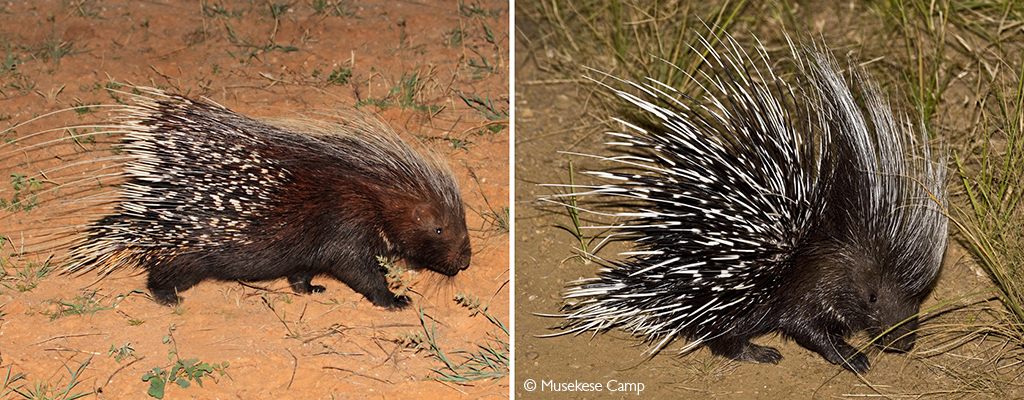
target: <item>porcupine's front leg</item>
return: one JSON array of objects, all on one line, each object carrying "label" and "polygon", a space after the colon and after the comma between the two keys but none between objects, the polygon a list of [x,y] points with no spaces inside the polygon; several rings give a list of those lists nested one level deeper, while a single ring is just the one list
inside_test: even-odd
[{"label": "porcupine's front leg", "polygon": [[791,332],[785,332],[790,336],[800,345],[819,354],[828,361],[836,365],[840,365],[849,370],[856,373],[866,373],[870,367],[869,361],[866,355],[850,345],[841,337],[822,332],[813,332],[805,329],[795,335]]},{"label": "porcupine's front leg", "polygon": [[343,282],[357,292],[363,295],[375,305],[393,310],[399,310],[408,306],[412,300],[406,296],[397,296],[393,293],[389,289],[384,275],[379,272],[379,267],[374,263],[345,268],[340,271],[334,271],[333,274],[337,279]]},{"label": "porcupine's front leg", "polygon": [[781,353],[776,349],[772,347],[756,345],[750,342],[749,337],[725,336],[708,341],[706,345],[714,354],[742,361],[777,364],[782,357]]}]

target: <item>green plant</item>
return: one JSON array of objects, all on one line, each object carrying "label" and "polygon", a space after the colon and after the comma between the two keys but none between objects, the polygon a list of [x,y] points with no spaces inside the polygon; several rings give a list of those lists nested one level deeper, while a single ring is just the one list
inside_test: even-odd
[{"label": "green plant", "polygon": [[4,48],[5,55],[2,63],[0,63],[0,78],[2,78],[14,73],[15,73],[17,66],[24,62],[17,57],[17,52],[10,46],[5,45]]},{"label": "green plant", "polygon": [[150,387],[147,392],[151,397],[162,399],[166,388],[167,382],[171,382],[183,389],[190,387],[192,381],[196,382],[202,388],[202,378],[211,376],[214,371],[218,372],[222,376],[226,375],[226,369],[229,365],[228,361],[218,364],[216,363],[211,365],[205,362],[201,362],[196,358],[184,360],[177,359],[171,369],[167,371],[157,367],[143,375],[142,380],[150,383]]},{"label": "green plant", "polygon": [[953,220],[965,237],[966,244],[989,274],[1000,293],[1001,300],[1012,318],[1011,326],[1024,335],[1024,270],[1020,266],[1024,259],[1022,230],[1024,226],[1024,206],[1020,184],[1024,179],[1024,92],[1024,59],[1021,59],[1021,69],[1015,77],[1016,90],[1007,97],[1000,88],[1004,86],[994,76],[990,76],[993,97],[984,100],[984,106],[989,108],[981,128],[984,138],[975,158],[958,152],[954,156],[967,207],[958,210],[958,217]]},{"label": "green plant", "polygon": [[434,105],[428,106],[417,103],[417,96],[427,82],[418,73],[406,74],[404,72],[398,83],[390,91],[389,96],[393,96],[397,97],[399,106],[403,108],[411,108],[433,114],[439,111],[442,107]]},{"label": "green plant", "polygon": [[[487,208],[486,210],[479,210],[471,206],[470,209],[477,213],[483,220],[480,230],[485,231],[490,231],[496,234],[500,235],[509,233],[510,229],[510,210],[508,206],[501,206],[496,209],[490,204],[489,199],[485,193],[481,190],[481,194]],[[474,180],[479,185],[479,181],[473,173]],[[490,225],[490,228],[484,228]]]},{"label": "green plant", "polygon": [[54,61],[58,68],[63,57],[88,52],[88,50],[75,50],[73,41],[63,41],[58,37],[51,37],[36,45],[28,49],[38,58],[45,62]]},{"label": "green plant", "polygon": [[575,179],[575,170],[571,157],[568,161],[569,173],[569,185],[565,186],[569,189],[569,194],[559,194],[555,196],[561,200],[551,201],[563,206],[570,218],[571,225],[567,225],[562,223],[557,223],[555,226],[570,233],[580,245],[578,252],[578,256],[581,261],[585,263],[590,262],[590,245],[597,237],[586,238],[582,231],[579,210],[578,198],[575,190],[576,186]]},{"label": "green plant", "polygon": [[395,295],[400,296],[404,294],[411,289],[410,285],[416,276],[416,272],[396,265],[389,259],[381,256],[377,256],[378,265],[386,270],[385,277],[387,282],[390,287],[396,290]]},{"label": "green plant", "polygon": [[[32,92],[36,85],[28,76],[20,71],[15,71],[11,80],[2,86],[5,88],[11,88],[26,94]],[[6,98],[9,95],[1,89],[0,94],[3,94]]]},{"label": "green plant", "polygon": [[230,378],[226,370],[229,366],[229,362],[216,363],[211,365],[196,358],[182,360],[178,355],[176,343],[173,337],[173,331],[177,328],[172,324],[169,328],[168,335],[163,338],[163,343],[173,345],[168,352],[168,358],[173,364],[166,370],[159,367],[155,367],[142,376],[142,380],[149,383],[150,387],[147,392],[152,397],[159,399],[163,398],[168,383],[173,383],[184,389],[190,387],[192,381],[203,387],[202,378],[210,378],[217,382],[213,372],[217,372],[221,377],[226,376]]},{"label": "green plant", "polygon": [[460,0],[459,5],[459,10],[462,16],[467,17],[472,17],[476,16],[485,17],[492,17],[500,15],[501,11],[499,10],[488,11],[481,5],[476,0],[472,4],[468,4]]},{"label": "green plant", "polygon": [[385,108],[392,105],[397,105],[402,108],[410,108],[419,111],[435,114],[442,110],[444,106],[431,105],[429,106],[418,103],[418,94],[422,91],[428,80],[421,77],[417,71],[410,74],[404,73],[396,84],[392,88],[385,99],[379,99],[369,98],[356,103],[355,107],[359,108],[365,105],[370,104],[381,108]]},{"label": "green plant", "polygon": [[81,374],[91,361],[90,357],[75,370],[71,370],[67,363],[63,364],[64,369],[70,374],[67,384],[62,385],[65,376],[60,376],[56,383],[52,384],[46,381],[35,381],[31,388],[26,388],[22,385],[12,390],[26,399],[53,400],[72,400],[85,397],[93,392],[75,393],[71,391],[80,383],[79,379]]},{"label": "green plant", "polygon": [[[307,339],[303,329],[304,325],[302,319],[305,314],[305,305],[303,306],[303,310],[300,314],[298,320],[290,325],[286,319],[286,312],[284,309],[279,313],[276,307],[274,307],[274,300],[270,299],[268,294],[262,294],[261,299],[265,305],[270,309],[283,325],[288,333],[289,337],[305,342]],[[287,304],[291,303],[290,297],[286,296],[279,296],[278,299],[279,299]]]},{"label": "green plant", "polygon": [[50,300],[51,303],[57,306],[57,311],[45,310],[40,313],[49,316],[51,321],[64,316],[77,315],[92,314],[98,311],[109,309],[112,307],[102,305],[96,296],[96,292],[94,291],[87,296],[77,295],[70,301],[60,300]]},{"label": "green plant", "polygon": [[109,357],[113,357],[118,364],[125,359],[129,357],[133,358],[138,359],[138,357],[134,355],[134,349],[130,343],[126,343],[126,344],[118,348],[111,344],[108,354]]},{"label": "green plant", "polygon": [[464,30],[460,27],[451,29],[443,33],[442,37],[444,41],[445,46],[453,48],[460,46],[463,42],[464,38]]},{"label": "green plant", "polygon": [[24,268],[11,268],[16,271],[12,275],[0,259],[0,268],[2,272],[3,285],[8,288],[19,292],[25,292],[30,291],[36,287],[40,281],[56,268],[48,259],[42,263],[27,262]]},{"label": "green plant", "polygon": [[491,209],[481,214],[485,221],[491,225],[493,230],[500,234],[507,234],[510,230],[510,210],[508,206],[502,206],[497,210]]},{"label": "green plant", "polygon": [[464,139],[456,138],[448,138],[453,150],[464,150],[468,152],[469,150],[468,146],[472,144],[472,142],[468,140]]},{"label": "green plant", "polygon": [[284,15],[291,6],[291,4],[287,3],[279,3],[272,1],[268,1],[267,4],[272,17],[276,20],[280,19],[282,15]]},{"label": "green plant", "polygon": [[466,95],[465,93],[459,92],[459,95],[466,104],[483,114],[487,119],[492,121],[503,120],[507,120],[509,116],[507,109],[501,109],[494,105],[493,101],[488,96],[486,100],[475,94]]},{"label": "green plant", "polygon": [[243,12],[241,11],[233,11],[229,10],[222,4],[217,4],[211,5],[206,1],[201,1],[203,14],[207,17],[213,18],[218,17],[232,17],[237,18],[242,16]]},{"label": "green plant", "polygon": [[468,66],[473,68],[472,79],[481,79],[485,78],[494,72],[495,68],[489,64],[486,57],[481,56],[481,61],[477,62],[475,58],[470,58],[467,62]]},{"label": "green plant", "polygon": [[490,121],[477,133],[481,135],[499,133],[506,128],[509,116],[507,108],[501,108],[495,105],[488,95],[486,100],[475,94],[466,94],[459,91],[459,95],[466,104],[479,112]]},{"label": "green plant", "polygon": [[344,68],[340,66],[332,72],[328,78],[327,81],[328,84],[341,85],[348,83],[348,79],[352,76],[352,70],[349,68]]},{"label": "green plant", "polygon": [[89,113],[94,112],[99,108],[94,106],[100,103],[86,103],[81,100],[76,98],[71,105],[71,109],[75,111],[78,116],[81,117]]},{"label": "green plant", "polygon": [[454,300],[461,305],[471,310],[470,317],[481,313],[493,324],[501,329],[503,338],[492,336],[490,340],[483,344],[477,344],[478,350],[474,352],[457,350],[450,353],[460,355],[465,359],[460,363],[453,362],[445,352],[441,350],[436,341],[436,326],[433,322],[427,327],[427,319],[423,313],[422,307],[417,307],[422,329],[403,333],[397,334],[395,342],[403,347],[417,351],[425,351],[442,362],[446,367],[432,369],[441,376],[435,380],[459,383],[466,383],[483,379],[498,379],[509,376],[509,354],[508,330],[502,322],[487,312],[487,306],[482,304],[478,298],[460,293],[455,296]]},{"label": "green plant", "polygon": [[507,328],[500,320],[488,313],[486,304],[482,304],[478,297],[460,293],[455,296],[454,300],[462,306],[468,308],[471,312],[470,316],[480,314],[485,316],[492,324],[501,329],[502,337],[492,335],[488,342],[481,344],[477,344],[478,350],[474,352],[458,350],[451,353],[461,355],[464,359],[462,363],[454,364],[436,345],[433,328],[427,330],[421,309],[420,316],[422,325],[428,342],[433,349],[431,353],[445,364],[445,369],[433,369],[442,377],[437,380],[460,383],[466,383],[477,380],[486,379],[498,379],[509,376],[509,354],[510,346],[508,339],[509,332]]},{"label": "green plant", "polygon": [[6,209],[10,211],[28,211],[40,205],[37,198],[37,193],[42,187],[42,182],[38,180],[34,177],[30,177],[26,174],[12,173],[10,181],[14,194],[10,200],[4,199],[0,199],[0,209]]},{"label": "green plant", "polygon": [[[23,384],[17,382],[25,379],[25,374],[22,373],[12,374],[13,370],[13,366],[9,365],[6,370],[2,384],[0,384],[0,399],[6,399],[8,395],[19,389]],[[0,364],[2,364],[2,356],[0,356]]]},{"label": "green plant", "polygon": [[314,0],[310,3],[310,7],[314,9],[314,14],[319,15],[356,17],[355,12],[345,10],[341,5],[340,1],[337,2],[325,0]]}]

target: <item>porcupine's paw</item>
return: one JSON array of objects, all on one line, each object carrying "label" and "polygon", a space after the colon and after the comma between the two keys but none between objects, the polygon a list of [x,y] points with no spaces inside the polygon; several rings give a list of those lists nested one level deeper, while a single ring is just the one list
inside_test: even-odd
[{"label": "porcupine's paw", "polygon": [[407,308],[411,305],[411,299],[407,296],[403,295],[399,295],[394,297],[394,301],[393,305],[388,307],[391,310],[399,310]]},{"label": "porcupine's paw", "polygon": [[849,370],[858,374],[864,374],[869,370],[870,364],[866,355],[862,353],[856,353],[851,356],[844,358],[842,363],[840,365]]},{"label": "porcupine's paw", "polygon": [[150,291],[154,300],[158,303],[162,305],[169,306],[175,306],[181,303],[182,298],[178,296],[176,292],[173,288],[169,289],[156,289],[150,288]]},{"label": "porcupine's paw", "polygon": [[737,360],[764,363],[778,364],[782,357],[781,353],[776,349],[772,347],[756,345],[749,342],[741,355]]},{"label": "porcupine's paw", "polygon": [[155,301],[162,305],[169,306],[175,306],[181,304],[182,298],[177,294],[185,291],[201,281],[202,277],[198,275],[180,272],[171,267],[166,267],[161,269],[154,269],[149,271],[149,275],[147,279],[147,286]]},{"label": "porcupine's paw", "polygon": [[834,364],[839,365],[853,372],[860,374],[866,373],[870,369],[870,364],[867,356],[842,340],[837,340],[834,344],[824,350],[819,352],[826,360]]},{"label": "porcupine's paw", "polygon": [[376,296],[375,298],[370,298],[371,302],[376,306],[382,307],[392,311],[398,311],[407,308],[411,303],[411,299],[407,296],[402,295],[396,296],[388,290],[387,295]]},{"label": "porcupine's paw", "polygon": [[310,293],[320,293],[326,290],[325,286],[311,284],[312,275],[308,274],[295,274],[297,275],[288,276],[288,281],[295,292],[307,294]]},{"label": "porcupine's paw", "polygon": [[713,340],[707,344],[712,353],[740,361],[777,364],[782,357],[781,353],[774,348],[766,346],[761,346],[750,343],[748,338],[730,337],[724,337]]}]

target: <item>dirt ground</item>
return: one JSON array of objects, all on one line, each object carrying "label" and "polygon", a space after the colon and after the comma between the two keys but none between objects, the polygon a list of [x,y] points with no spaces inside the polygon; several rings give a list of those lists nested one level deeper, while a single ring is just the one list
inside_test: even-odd
[{"label": "dirt ground", "polygon": [[[540,9],[531,1],[516,2],[515,167],[516,250],[515,269],[516,328],[515,332],[516,374],[512,389],[517,399],[559,398],[834,398],[892,396],[972,397],[973,390],[968,375],[951,366],[971,357],[961,348],[943,348],[928,335],[919,339],[916,349],[908,354],[893,354],[870,350],[871,371],[862,378],[827,362],[821,356],[773,334],[753,342],[777,348],[784,357],[778,365],[735,362],[711,355],[705,348],[680,356],[675,352],[686,343],[678,340],[656,355],[645,354],[646,344],[622,331],[540,338],[558,332],[559,319],[542,316],[559,313],[566,282],[595,276],[598,264],[583,264],[576,255],[579,244],[571,234],[557,226],[572,224],[564,208],[539,201],[557,190],[540,184],[569,183],[569,156],[558,151],[608,155],[603,143],[611,140],[600,133],[609,130],[602,121],[609,115],[596,115],[593,93],[601,88],[578,85],[579,78],[552,67],[552,52],[540,46],[544,31],[519,11]],[[884,39],[861,5],[836,4],[805,12],[807,25],[795,28],[822,35],[838,57],[857,56],[858,50]],[[951,240],[937,286],[925,301],[921,309],[991,287],[989,281],[955,240]],[[540,388],[542,381],[609,385],[599,392],[554,392]],[[607,165],[574,156],[577,184],[603,184],[580,173]],[[947,108],[943,126],[961,127],[969,120],[962,106]],[[628,247],[619,244],[602,249],[597,255],[612,259]],[[739,22],[733,31],[742,37],[741,43],[749,43],[749,26]],[[971,93],[963,87],[950,87],[949,98],[961,99]],[[784,49],[785,42],[761,36],[767,49]],[[945,320],[925,319],[923,327],[941,330]],[[610,221],[591,218],[582,225],[608,225]],[[852,341],[856,346],[869,340],[863,333]],[[573,60],[584,65],[600,64],[600,60]],[[1013,397],[1021,397],[1018,387],[1004,394]],[[903,49],[889,48],[889,54],[896,54]]]},{"label": "dirt ground", "polygon": [[[85,399],[145,399],[152,382],[144,377],[169,372],[177,364],[202,380],[166,382],[165,398],[497,398],[509,396],[508,377],[452,383],[442,375],[476,376],[466,369],[468,356],[490,349],[507,356],[509,337],[488,315],[508,326],[510,316],[508,207],[509,189],[509,2],[499,0],[449,1],[84,1],[6,1],[0,4],[0,43],[4,62],[0,75],[0,130],[43,114],[70,107],[115,104],[117,99],[105,90],[123,84],[158,87],[192,96],[204,96],[245,116],[286,117],[302,112],[358,109],[379,116],[404,138],[417,138],[449,164],[461,186],[473,248],[472,266],[449,281],[424,271],[412,282],[413,308],[395,312],[378,308],[340,282],[319,277],[327,292],[311,295],[294,294],[284,280],[248,283],[206,281],[185,292],[181,307],[158,306],[145,292],[145,276],[123,270],[95,283],[97,276],[68,277],[51,270],[63,253],[19,253],[39,232],[72,232],[102,211],[86,210],[70,219],[49,219],[56,206],[45,202],[61,184],[97,174],[106,164],[94,163],[38,175],[44,166],[62,162],[46,151],[28,152],[26,142],[11,142],[43,129],[104,120],[107,110],[98,108],[63,114],[2,134],[0,198],[46,192],[37,208],[0,214],[3,276],[0,297],[0,377],[10,373],[0,389],[0,398],[19,398],[15,388],[28,397],[67,398],[86,392]],[[111,138],[93,143],[72,142],[68,137],[46,149],[68,149],[79,156],[109,152]],[[447,356],[457,374],[428,350],[430,341]],[[471,309],[452,299],[462,293],[482,305]],[[508,373],[507,363],[483,372]]]}]

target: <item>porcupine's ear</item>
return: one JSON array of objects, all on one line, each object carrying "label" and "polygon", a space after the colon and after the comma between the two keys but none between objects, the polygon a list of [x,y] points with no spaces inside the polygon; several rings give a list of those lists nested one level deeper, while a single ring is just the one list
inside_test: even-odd
[{"label": "porcupine's ear", "polygon": [[428,202],[422,202],[413,208],[412,215],[412,221],[414,221],[415,226],[425,229],[436,227],[439,229],[442,224],[439,222],[440,214],[436,207]]}]

